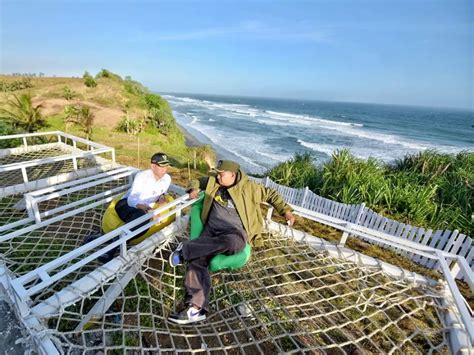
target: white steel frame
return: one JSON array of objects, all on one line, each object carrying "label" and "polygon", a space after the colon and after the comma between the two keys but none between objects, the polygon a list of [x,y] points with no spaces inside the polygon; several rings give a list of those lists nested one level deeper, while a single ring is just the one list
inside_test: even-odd
[{"label": "white steel frame", "polygon": [[[112,148],[59,131],[55,131],[51,132],[43,132],[27,134],[21,134],[5,136],[0,136],[0,140],[23,138],[24,145],[22,148],[25,153],[27,146],[27,137],[42,136],[57,136],[59,144],[65,144],[67,138],[72,141],[72,145],[75,151],[77,150],[77,143],[84,143],[91,150],[71,153],[55,157],[45,158],[8,164],[0,166],[0,173],[11,171],[20,170],[22,174],[24,185],[29,182],[26,169],[31,167],[59,162],[61,161],[72,160],[74,169],[76,172],[78,170],[77,159],[82,158],[94,157],[102,154],[111,153],[112,162],[115,163],[115,150]],[[3,150],[1,155],[3,156],[11,154],[14,152],[21,152],[17,148]],[[62,140],[64,137],[64,143]]]},{"label": "white steel frame", "polygon": [[[52,186],[24,194],[28,217],[2,226],[0,226],[0,232],[6,231],[13,228],[31,223],[40,224],[44,218],[49,218],[55,214],[66,211],[70,209],[90,201],[95,201],[99,198],[124,189],[129,187],[132,181],[133,176],[138,172],[138,169],[130,167],[123,167],[99,174],[68,182]],[[129,176],[128,185],[109,191],[82,199],[44,212],[39,212],[38,205],[41,202],[53,199],[74,192],[86,189],[95,186]]]},{"label": "white steel frame", "polygon": [[[292,205],[295,214],[303,217],[335,228],[343,232],[337,247],[346,249],[345,244],[349,237],[355,237],[362,240],[369,240],[386,245],[428,258],[438,263],[444,277],[446,297],[451,298],[461,319],[469,339],[465,339],[460,331],[452,337],[454,338],[452,345],[453,349],[458,349],[452,353],[474,348],[474,314],[460,292],[455,280],[459,273],[463,274],[464,280],[469,286],[472,292],[474,289],[474,274],[464,257],[404,239],[395,237],[391,235],[319,213],[297,206]],[[294,238],[300,241],[304,233],[291,229],[290,234],[294,236],[298,234],[300,239]],[[272,222],[271,217],[274,209],[270,207],[267,213],[267,221]],[[448,263],[452,264],[451,269]]]}]

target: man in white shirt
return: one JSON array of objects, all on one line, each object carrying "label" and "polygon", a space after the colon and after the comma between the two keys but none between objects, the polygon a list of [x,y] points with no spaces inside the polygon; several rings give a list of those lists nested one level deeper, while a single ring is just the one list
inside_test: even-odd
[{"label": "man in white shirt", "polygon": [[[164,196],[168,190],[171,182],[171,177],[166,173],[170,164],[167,155],[160,152],[153,155],[151,159],[150,169],[142,171],[136,174],[131,188],[116,205],[115,209],[120,219],[126,223],[130,222],[146,214],[152,210],[153,206],[156,202],[164,200]],[[113,258],[118,250],[118,248],[115,248],[98,258],[103,262],[108,262]],[[146,221],[130,229],[133,231],[148,223],[150,221]],[[139,238],[149,230],[144,230],[131,239]]]}]

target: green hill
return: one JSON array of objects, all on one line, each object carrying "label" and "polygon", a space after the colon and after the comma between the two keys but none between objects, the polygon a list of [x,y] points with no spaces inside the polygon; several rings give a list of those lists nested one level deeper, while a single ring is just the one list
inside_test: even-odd
[{"label": "green hill", "polygon": [[[168,102],[159,95],[153,93],[139,83],[128,77],[124,78],[104,69],[94,77],[86,73],[83,78],[49,77],[25,77],[0,75],[0,110],[13,111],[12,102],[26,94],[31,96],[32,107],[39,107],[39,111],[46,123],[40,130],[60,130],[84,137],[115,148],[118,162],[129,165],[145,168],[148,164],[150,155],[158,151],[164,151],[171,157],[177,182],[188,179],[191,172],[189,165],[205,172],[206,166],[204,160],[208,157],[214,158],[214,151],[208,146],[187,147],[184,135],[173,116]],[[0,134],[8,134],[26,131],[25,125],[9,120],[5,112],[0,112],[1,123]]]}]

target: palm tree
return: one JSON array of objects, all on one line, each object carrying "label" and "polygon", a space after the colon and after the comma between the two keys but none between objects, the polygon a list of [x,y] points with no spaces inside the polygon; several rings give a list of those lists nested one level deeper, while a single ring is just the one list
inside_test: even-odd
[{"label": "palm tree", "polygon": [[92,134],[93,128],[94,115],[91,111],[89,106],[84,105],[80,105],[76,106],[69,105],[65,107],[64,112],[65,116],[64,120],[66,124],[66,129],[69,124],[76,124],[80,126],[82,131],[86,134],[86,139],[89,139]]},{"label": "palm tree", "polygon": [[4,108],[0,108],[0,117],[12,124],[14,128],[19,128],[25,130],[29,133],[34,132],[41,128],[47,126],[47,122],[43,117],[41,113],[42,104],[34,106],[33,107],[31,95],[30,93],[24,93],[19,96],[15,95],[7,101],[9,109]]}]

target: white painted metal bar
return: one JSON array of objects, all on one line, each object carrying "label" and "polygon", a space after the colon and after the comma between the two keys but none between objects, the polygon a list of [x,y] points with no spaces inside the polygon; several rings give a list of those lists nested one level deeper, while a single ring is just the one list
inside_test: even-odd
[{"label": "white painted metal bar", "polygon": [[88,182],[111,176],[125,172],[138,172],[139,170],[135,168],[131,167],[121,167],[116,169],[105,171],[107,172],[100,173],[64,183],[60,184],[56,184],[48,187],[33,191],[29,192],[28,194],[33,196],[37,196],[49,193],[66,188],[72,186],[81,185]]},{"label": "white painted metal bar", "polygon": [[[41,223],[41,217],[48,217],[53,215],[59,212],[62,212],[68,210],[77,206],[83,205],[86,203],[93,201],[97,201],[97,199],[105,197],[112,195],[118,195],[122,192],[127,190],[129,187],[129,185],[123,185],[118,187],[117,187],[95,195],[83,198],[83,199],[72,202],[63,206],[58,207],[38,214],[38,218],[34,219],[38,222],[36,223]],[[35,202],[34,206],[37,206]]]},{"label": "white painted metal bar", "polygon": [[[66,195],[82,190],[102,184],[120,179],[134,174],[137,170],[129,170],[121,173],[106,176],[105,178],[97,179],[91,181],[78,184],[74,186],[61,189],[56,189],[56,192],[52,192],[47,195],[40,196],[34,199],[36,204],[48,200]],[[78,180],[77,182],[83,182]],[[28,193],[24,195],[29,195]]]},{"label": "white painted metal bar", "polygon": [[56,157],[42,158],[25,161],[7,164],[0,166],[0,173],[2,172],[11,171],[19,169],[32,167],[47,164],[59,162],[67,160],[72,160],[80,158],[87,158],[92,157],[97,155],[111,152],[112,148],[103,148],[92,152],[90,151],[85,151],[81,153],[70,154],[58,156]]},{"label": "white painted metal bar", "polygon": [[[302,216],[308,219],[310,219],[329,225],[342,231],[350,233],[352,235],[361,237],[365,239],[369,239],[375,242],[388,244],[410,252],[414,252],[431,259],[438,259],[434,254],[437,249],[436,249],[416,243],[411,241],[398,238],[382,232],[358,225],[352,224],[342,220],[319,213],[301,208],[302,207],[292,206],[294,209],[294,213]],[[454,258],[457,256],[444,252],[442,253],[447,257]]]},{"label": "white painted metal bar", "polygon": [[138,274],[139,270],[138,265],[132,265],[127,272],[117,280],[117,282],[109,286],[102,296],[94,305],[87,314],[83,316],[81,321],[76,327],[74,331],[82,331],[83,327],[92,320],[99,317],[107,312],[110,307],[115,301],[118,296],[122,293],[127,286],[130,281]]},{"label": "white painted metal bar", "polygon": [[173,223],[139,244],[131,248],[125,258],[115,258],[106,264],[99,267],[89,274],[74,282],[68,287],[64,288],[36,306],[31,309],[32,314],[44,317],[54,314],[63,309],[76,302],[86,295],[95,290],[99,286],[105,282],[117,276],[118,272],[128,266],[133,261],[150,255],[157,247],[166,245],[165,243],[171,239],[180,229],[186,227],[190,217],[186,216],[181,219],[181,227],[177,222]]},{"label": "white painted metal bar", "polygon": [[[0,236],[0,242],[4,242],[9,240],[23,235],[28,233],[32,231],[46,226],[72,216],[83,212],[109,202],[113,200],[119,193],[110,195],[110,196],[102,200],[84,206],[77,209],[43,221],[41,223],[26,227],[22,229]],[[127,189],[127,186],[122,186],[123,190]]]},{"label": "white painted metal bar", "polygon": [[452,275],[442,251],[438,250],[437,249],[436,253],[438,257],[438,262],[443,273],[453,299],[463,321],[463,323],[470,338],[470,342],[474,345],[474,331],[473,318],[468,310],[464,301],[464,299],[460,293],[455,281]]},{"label": "white painted metal bar", "polygon": [[9,298],[10,303],[15,307],[18,313],[20,313],[19,319],[37,347],[38,350],[43,354],[53,355],[60,354],[53,342],[50,333],[46,332],[45,326],[39,319],[39,317],[35,316],[30,313],[30,309],[25,300],[19,299],[15,294],[11,286],[11,281],[12,279],[4,262],[0,262],[0,291]]},{"label": "white painted metal bar", "polygon": [[[189,195],[187,194],[159,208],[123,226],[63,255],[58,258],[27,273],[13,280],[12,285],[20,297],[28,297],[38,292],[71,273],[86,264],[94,260],[103,254],[129,240],[142,231],[178,212],[194,203],[197,200],[188,200]],[[107,245],[55,274],[51,275],[52,271],[85,254],[99,246],[111,240],[116,237],[121,238]],[[138,229],[131,231],[130,229],[175,206],[175,208],[157,219],[150,222]],[[36,283],[30,288],[26,290],[25,285],[41,277],[43,275],[48,275],[46,279]]]}]

